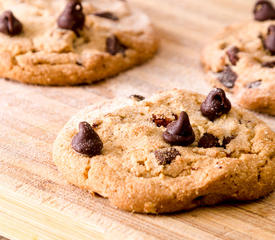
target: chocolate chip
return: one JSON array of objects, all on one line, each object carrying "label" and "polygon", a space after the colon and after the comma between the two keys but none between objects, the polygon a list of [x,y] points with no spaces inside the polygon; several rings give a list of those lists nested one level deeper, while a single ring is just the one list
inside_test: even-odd
[{"label": "chocolate chip", "polygon": [[23,29],[23,26],[19,20],[15,17],[11,11],[5,11],[0,17],[0,32],[1,32],[8,35],[13,36],[17,35],[21,33]]},{"label": "chocolate chip", "polygon": [[231,68],[230,66],[226,66],[224,70],[220,72],[217,73],[217,77],[218,79],[225,87],[229,88],[233,88],[235,84],[235,80],[236,81],[238,76],[237,75]]},{"label": "chocolate chip", "polygon": [[232,47],[226,51],[226,53],[229,59],[232,64],[232,65],[236,65],[236,64],[239,59],[238,54],[240,50],[238,49],[240,48],[238,48],[234,46],[235,47]]},{"label": "chocolate chip", "polygon": [[181,112],[179,117],[178,120],[176,120],[168,124],[166,130],[163,134],[163,139],[168,143],[174,145],[185,146],[189,145],[193,143],[195,139],[195,136],[188,117],[187,113],[183,111],[184,112]]},{"label": "chocolate chip", "polygon": [[77,61],[76,60],[76,65],[80,66],[84,66],[83,65],[81,62]]},{"label": "chocolate chip", "polygon": [[103,147],[103,144],[97,133],[95,132],[89,123],[85,122],[81,122],[79,125],[79,131],[73,138],[71,143],[72,147],[75,151],[85,155],[88,155],[90,157],[100,154]]},{"label": "chocolate chip", "polygon": [[254,19],[258,21],[263,21],[268,20],[275,19],[275,10],[271,2],[266,0],[260,0],[256,2],[253,12],[254,14]]},{"label": "chocolate chip", "polygon": [[[152,120],[156,125],[157,127],[161,127],[161,126],[165,127],[173,121],[173,119],[165,117],[163,114],[159,114],[159,115],[152,114]],[[174,120],[178,119],[177,118],[176,114],[174,117],[176,118]]]},{"label": "chocolate chip", "polygon": [[134,95],[130,95],[129,97],[134,100],[137,101],[142,101],[146,98],[144,96],[133,94]]},{"label": "chocolate chip", "polygon": [[268,32],[266,37],[264,41],[264,45],[267,50],[269,50],[272,55],[275,55],[275,25],[270,25],[268,29]]},{"label": "chocolate chip", "polygon": [[257,80],[259,81],[249,82],[251,83],[247,84],[247,88],[256,88],[260,86],[262,81],[263,80]]},{"label": "chocolate chip", "polygon": [[120,19],[112,13],[107,11],[103,11],[105,12],[98,12],[94,13],[95,16],[109,19],[114,21],[118,21]]},{"label": "chocolate chip", "polygon": [[275,61],[270,61],[272,62],[266,62],[262,63],[262,67],[268,68],[272,68],[275,67]]},{"label": "chocolate chip", "polygon": [[225,146],[231,142],[231,140],[232,140],[236,137],[234,136],[227,136],[229,137],[224,137],[222,144],[222,147],[225,148],[227,147]]},{"label": "chocolate chip", "polygon": [[208,133],[204,133],[204,134],[200,139],[198,143],[198,147],[209,148],[214,147],[218,147],[220,146],[218,140],[218,138],[213,135]]},{"label": "chocolate chip", "polygon": [[82,29],[84,26],[85,20],[85,16],[83,12],[83,8],[80,0],[69,0],[64,10],[59,17],[57,21],[58,26],[59,28],[72,30],[78,34],[77,31],[78,29]]},{"label": "chocolate chip", "polygon": [[221,116],[221,115],[229,112],[231,108],[231,104],[229,100],[226,97],[224,90],[219,88],[215,88],[209,93],[205,100],[201,105],[200,109],[203,116],[207,117],[209,120],[213,121],[217,118]]},{"label": "chocolate chip", "polygon": [[165,149],[160,149],[155,151],[154,153],[159,165],[163,165],[170,164],[176,157],[181,155],[177,149],[173,148],[167,148]]},{"label": "chocolate chip", "polygon": [[116,36],[111,36],[106,39],[106,51],[112,55],[116,55],[118,53],[123,53],[121,54],[125,55],[125,50],[126,52],[127,47],[122,44]]}]

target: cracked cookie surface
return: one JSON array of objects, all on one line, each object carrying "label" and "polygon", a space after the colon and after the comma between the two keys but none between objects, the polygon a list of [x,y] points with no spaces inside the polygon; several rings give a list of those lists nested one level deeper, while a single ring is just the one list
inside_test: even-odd
[{"label": "cracked cookie surface", "polygon": [[59,17],[66,7],[67,1],[63,0],[56,1],[54,0],[43,1],[37,0],[0,0],[0,12],[7,10],[11,10],[15,17],[22,23],[23,29],[21,33],[14,37],[0,32],[0,77],[11,79],[27,83],[47,85],[72,85],[84,83],[90,83],[108,77],[115,75],[135,65],[140,64],[153,56],[157,49],[157,42],[154,30],[148,17],[140,11],[130,6],[126,1],[118,0],[82,0],[83,12],[85,15],[85,22],[83,28],[76,32],[71,30],[59,28],[57,22]]},{"label": "cracked cookie surface", "polygon": [[[212,121],[202,115],[200,107],[206,96],[186,91],[177,89],[157,94],[148,99],[123,106],[116,106],[115,102],[96,107],[91,105],[73,117],[60,132],[54,144],[53,151],[53,158],[59,170],[69,182],[109,199],[113,206],[130,211],[150,213],[172,212],[185,209],[190,209],[200,205],[215,204],[227,199],[250,200],[266,195],[275,188],[275,134],[266,124],[259,120],[252,114],[240,109],[234,108]],[[160,124],[156,119],[165,119],[170,122],[178,118],[183,110],[187,113],[195,136],[195,141],[188,146],[171,145],[163,140],[163,133],[167,128],[167,124]],[[78,132],[79,123],[85,121],[89,123],[97,133],[104,145],[101,153],[92,157],[86,156],[75,151],[71,145],[72,139]]]},{"label": "cracked cookie surface", "polygon": [[206,77],[213,86],[220,87],[232,93],[238,104],[248,109],[270,114],[275,116],[275,55],[272,55],[265,46],[264,41],[267,37],[269,27],[275,24],[275,20],[267,20],[261,22],[253,21],[249,21],[229,26],[224,29],[203,51],[202,56],[202,60],[206,73]]}]

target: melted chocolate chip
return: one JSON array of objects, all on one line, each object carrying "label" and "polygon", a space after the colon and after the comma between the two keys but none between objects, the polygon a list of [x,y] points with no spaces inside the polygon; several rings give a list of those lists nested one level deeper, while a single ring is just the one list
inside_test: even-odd
[{"label": "melted chocolate chip", "polygon": [[268,20],[275,19],[275,10],[271,2],[266,0],[260,0],[256,2],[253,12],[254,14],[254,19],[258,21],[263,21]]},{"label": "melted chocolate chip", "polygon": [[266,37],[264,41],[264,45],[267,50],[269,50],[269,52],[273,55],[275,55],[275,25],[270,25],[268,29],[268,32]]},{"label": "melted chocolate chip", "polygon": [[236,65],[236,63],[237,63],[239,59],[238,54],[240,50],[238,49],[240,48],[238,48],[234,46],[235,47],[232,47],[226,51],[226,53],[229,59],[232,64],[232,65]]},{"label": "melted chocolate chip", "polygon": [[117,21],[120,19],[112,13],[107,11],[103,11],[105,12],[98,12],[94,13],[95,16],[108,19],[115,21]]},{"label": "melted chocolate chip", "polygon": [[167,148],[165,149],[160,149],[155,151],[154,153],[159,165],[163,165],[170,164],[176,157],[181,155],[177,149],[173,148]]},{"label": "melted chocolate chip", "polygon": [[69,0],[64,10],[59,17],[57,21],[58,26],[59,28],[72,30],[77,33],[77,30],[82,29],[84,26],[85,20],[85,16],[83,12],[83,8],[80,0]]},{"label": "melted chocolate chip", "polygon": [[130,98],[136,101],[142,101],[146,98],[143,96],[134,94],[128,97],[130,97]]},{"label": "melted chocolate chip", "polygon": [[209,148],[214,147],[218,147],[220,146],[218,140],[218,138],[213,135],[208,133],[204,133],[204,134],[200,139],[198,143],[198,147]]},{"label": "melted chocolate chip", "polygon": [[224,137],[222,144],[222,147],[225,148],[227,147],[225,146],[231,142],[231,140],[232,140],[236,137],[234,136],[227,136],[229,137]]},{"label": "melted chocolate chip", "polygon": [[237,75],[231,68],[230,66],[226,66],[224,70],[218,73],[217,72],[217,77],[220,82],[226,87],[229,88],[233,88],[235,84],[235,80],[236,81],[238,76]]},{"label": "melted chocolate chip", "polygon": [[275,67],[275,61],[270,61],[272,62],[266,62],[262,63],[262,67],[268,68],[272,68]]},{"label": "melted chocolate chip", "polygon": [[92,157],[96,155],[100,154],[103,147],[103,144],[97,133],[95,132],[89,123],[85,122],[81,122],[79,125],[79,132],[73,137],[71,145],[74,150],[79,153]]},{"label": "melted chocolate chip", "polygon": [[1,32],[8,35],[13,36],[17,35],[21,33],[23,29],[23,26],[19,20],[15,17],[11,11],[5,11],[0,17],[0,32]]},{"label": "melted chocolate chip", "polygon": [[229,112],[231,108],[231,104],[229,100],[226,97],[224,90],[223,90],[219,88],[215,88],[217,89],[213,89],[208,95],[205,100],[201,105],[200,109],[203,116],[207,117],[209,120],[213,121],[217,118],[218,118],[223,114],[225,114]]},{"label": "melted chocolate chip", "polygon": [[80,61],[76,61],[76,65],[80,66],[84,66],[83,65]]},{"label": "melted chocolate chip", "polygon": [[[165,117],[163,114],[159,115],[152,114],[152,120],[156,125],[157,127],[161,127],[161,126],[165,127],[173,121],[173,119]],[[177,115],[175,118],[176,120]]]},{"label": "melted chocolate chip", "polygon": [[247,88],[256,88],[260,86],[262,81],[263,80],[257,80],[259,81],[249,82],[251,83],[247,84]]},{"label": "melted chocolate chip", "polygon": [[116,55],[118,53],[123,53],[121,54],[125,55],[125,50],[126,52],[127,47],[122,44],[116,36],[111,36],[106,39],[106,51],[112,55]]},{"label": "melted chocolate chip", "polygon": [[163,139],[168,143],[173,145],[186,146],[187,146],[193,143],[195,139],[195,136],[188,117],[187,113],[183,111],[184,112],[181,112],[179,117],[178,120],[176,120],[167,125],[167,129],[166,130],[163,134]]}]

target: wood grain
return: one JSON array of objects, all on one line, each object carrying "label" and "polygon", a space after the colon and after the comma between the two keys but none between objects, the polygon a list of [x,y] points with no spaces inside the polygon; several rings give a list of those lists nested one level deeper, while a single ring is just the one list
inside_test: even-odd
[{"label": "wood grain", "polygon": [[[249,203],[228,203],[213,207],[204,207],[188,212],[158,216],[133,214],[117,210],[110,206],[107,200],[94,196],[66,183],[59,174],[51,159],[52,144],[58,132],[70,117],[86,105],[100,103],[107,99],[125,98],[132,94],[148,96],[157,91],[176,87],[206,93],[210,90],[210,86],[203,80],[204,76],[199,61],[201,49],[214,34],[228,24],[249,18],[251,18],[251,9],[254,1],[228,0],[199,0],[195,1],[185,0],[132,0],[133,4],[141,8],[150,15],[156,26],[161,42],[160,51],[152,61],[118,76],[89,86],[73,87],[42,87],[26,85],[0,79],[0,235],[17,240],[48,239],[52,240],[87,239],[202,239],[274,239],[275,231],[275,193],[264,199]],[[264,115],[258,115],[271,126],[275,131],[275,119]]]}]

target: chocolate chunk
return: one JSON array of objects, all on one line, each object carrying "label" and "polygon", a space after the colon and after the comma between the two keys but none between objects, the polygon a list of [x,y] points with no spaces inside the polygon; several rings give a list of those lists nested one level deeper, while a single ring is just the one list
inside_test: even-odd
[{"label": "chocolate chunk", "polygon": [[134,94],[132,95],[129,96],[129,97],[134,100],[137,101],[142,101],[146,98],[145,97],[140,95]]},{"label": "chocolate chunk", "polygon": [[238,49],[240,48],[238,48],[234,46],[235,47],[232,47],[226,51],[226,53],[229,59],[232,64],[232,65],[236,65],[236,64],[239,59],[238,54],[240,50]]},{"label": "chocolate chunk", "polygon": [[[161,127],[161,126],[165,127],[173,121],[173,119],[165,117],[163,114],[158,115],[152,114],[152,121],[158,126],[156,127]],[[176,121],[177,117],[175,114],[175,119]]]},{"label": "chocolate chunk", "polygon": [[195,139],[195,136],[188,117],[187,113],[183,111],[184,112],[181,112],[179,117],[178,120],[176,120],[168,124],[166,130],[163,134],[163,140],[172,145],[187,146],[193,143]]},{"label": "chocolate chunk", "polygon": [[125,55],[125,50],[126,52],[127,47],[122,44],[116,36],[111,36],[106,39],[106,51],[112,55],[116,55],[118,53],[123,53],[121,54]]},{"label": "chocolate chunk", "polygon": [[254,19],[258,21],[263,21],[268,20],[275,19],[275,10],[271,2],[266,0],[260,0],[256,2],[253,12],[254,14]]},{"label": "chocolate chunk", "polygon": [[75,151],[88,156],[91,157],[100,154],[103,147],[103,144],[97,133],[95,132],[89,123],[85,122],[81,122],[79,125],[79,131],[73,138],[71,143],[72,147]]},{"label": "chocolate chunk", "polygon": [[231,140],[232,140],[236,137],[234,136],[227,136],[229,137],[224,137],[222,144],[222,147],[225,148],[227,147],[225,146],[231,142]]},{"label": "chocolate chunk", "polygon": [[229,112],[231,108],[231,104],[229,100],[226,97],[224,90],[219,88],[215,88],[209,93],[205,100],[201,105],[200,109],[203,116],[207,117],[209,120],[213,121],[217,118],[221,116],[223,114],[225,114]]},{"label": "chocolate chunk", "polygon": [[95,16],[109,19],[114,21],[118,21],[120,19],[112,13],[107,11],[103,11],[105,12],[98,12],[94,13]]},{"label": "chocolate chunk", "polygon": [[272,62],[266,62],[262,63],[262,67],[268,68],[272,68],[275,67],[275,61],[270,61]]},{"label": "chocolate chunk", "polygon": [[251,83],[247,84],[247,88],[256,88],[260,86],[262,81],[263,80],[257,80],[259,81],[249,82]]},{"label": "chocolate chunk", "polygon": [[225,87],[229,88],[233,88],[235,84],[235,80],[236,81],[238,76],[237,75],[231,68],[230,66],[226,66],[224,70],[220,72],[217,73],[217,77],[218,79]]},{"label": "chocolate chunk", "polygon": [[0,32],[1,32],[8,35],[13,36],[17,35],[21,33],[23,29],[23,26],[19,20],[15,17],[11,11],[4,11],[0,17]]},{"label": "chocolate chunk", "polygon": [[204,134],[200,139],[198,143],[198,147],[209,148],[214,147],[218,147],[220,146],[218,140],[218,138],[213,135],[208,133],[204,133]]},{"label": "chocolate chunk", "polygon": [[85,16],[83,12],[83,8],[80,0],[69,0],[64,10],[59,17],[57,21],[58,26],[59,28],[73,30],[78,36],[77,30],[82,29],[84,26],[85,20]]},{"label": "chocolate chunk", "polygon": [[264,45],[267,50],[269,50],[269,52],[273,55],[275,55],[275,25],[270,25],[268,29],[268,32],[266,37],[264,41]]},{"label": "chocolate chunk", "polygon": [[84,66],[83,65],[80,61],[76,61],[76,65],[80,66]]},{"label": "chocolate chunk", "polygon": [[163,165],[170,164],[176,157],[181,155],[177,149],[173,148],[167,148],[165,149],[160,149],[155,151],[154,153],[159,165]]}]

